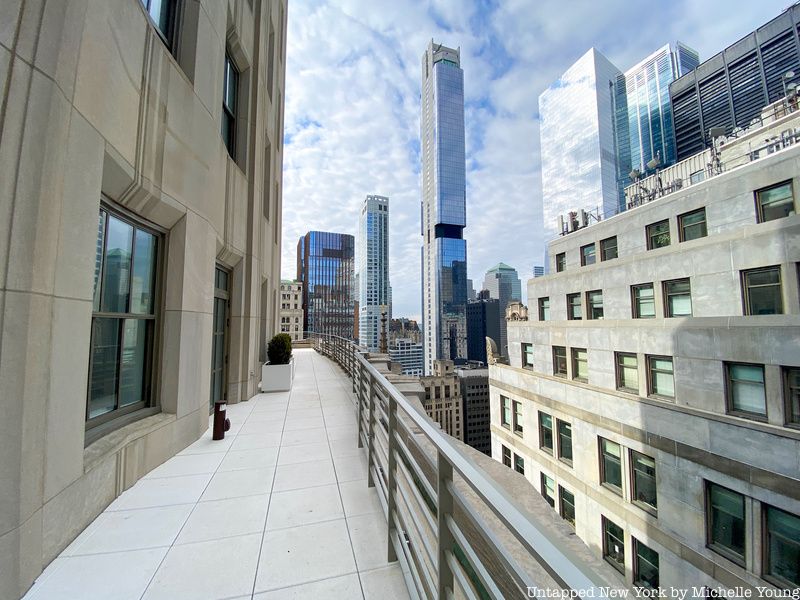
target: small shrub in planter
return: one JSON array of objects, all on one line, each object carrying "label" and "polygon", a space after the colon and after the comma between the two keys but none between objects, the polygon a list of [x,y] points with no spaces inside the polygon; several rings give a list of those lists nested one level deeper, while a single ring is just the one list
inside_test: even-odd
[{"label": "small shrub in planter", "polygon": [[267,352],[269,364],[274,365],[289,364],[292,354],[292,347],[290,334],[281,333],[274,336],[268,344]]}]

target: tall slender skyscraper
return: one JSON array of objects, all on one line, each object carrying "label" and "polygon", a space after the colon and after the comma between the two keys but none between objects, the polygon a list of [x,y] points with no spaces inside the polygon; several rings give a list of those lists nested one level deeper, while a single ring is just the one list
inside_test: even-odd
[{"label": "tall slender skyscraper", "polygon": [[467,272],[466,243],[462,236],[466,225],[464,105],[463,71],[460,66],[460,49],[447,48],[431,41],[422,59],[421,114],[422,194],[421,218],[422,248],[422,309],[424,336],[425,374],[432,374],[435,359],[466,358],[466,323],[465,310],[467,298],[466,276]]},{"label": "tall slender skyscraper", "polygon": [[507,305],[513,301],[522,301],[521,283],[516,269],[504,263],[499,263],[486,271],[483,288],[489,292],[489,296],[499,300],[499,321],[500,339],[494,340],[498,345],[498,349],[503,356],[508,356],[507,349],[507,326],[505,317]]},{"label": "tall slender skyscraper", "polygon": [[381,311],[387,310],[387,342],[388,340],[388,323],[391,317],[388,259],[389,235],[388,231],[389,209],[389,198],[381,196],[368,195],[363,202],[359,216],[358,234],[356,242],[356,259],[358,307],[358,334],[359,344],[374,352],[379,351],[381,335]]}]

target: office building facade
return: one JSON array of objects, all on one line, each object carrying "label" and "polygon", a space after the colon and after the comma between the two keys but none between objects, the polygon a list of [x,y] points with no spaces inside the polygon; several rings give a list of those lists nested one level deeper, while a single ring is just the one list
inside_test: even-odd
[{"label": "office building facade", "polygon": [[304,322],[302,285],[300,282],[292,280],[282,280],[280,287],[280,308],[279,312],[280,320],[280,333],[290,334],[292,341],[298,341],[304,339]]},{"label": "office building facade", "polygon": [[[618,171],[618,179],[620,190],[630,183],[629,173],[634,169],[641,173],[654,170],[653,160],[661,167],[672,165],[677,159],[673,129],[672,107],[669,94],[669,84],[699,65],[699,53],[678,41],[674,47],[668,44],[659,49],[628,70],[617,78],[614,91]],[[619,210],[625,210],[622,203]]]},{"label": "office building facade", "polygon": [[505,316],[505,311],[500,311],[500,300],[490,298],[483,298],[475,301],[468,302],[466,308],[467,332],[467,359],[487,364],[486,343],[486,337],[491,338],[499,347],[501,336],[501,321]]},{"label": "office building facade", "polygon": [[456,368],[456,375],[459,381],[463,405],[462,408],[464,436],[464,443],[491,457],[490,411],[489,374],[488,368],[483,368]]},{"label": "office building facade", "polygon": [[780,15],[701,64],[696,69],[680,78],[670,85],[669,93],[673,107],[676,155],[679,161],[711,146],[709,130],[714,127],[723,127],[726,135],[736,128],[746,127],[756,120],[764,107],[782,98],[791,87],[800,83],[800,41],[797,36],[800,25],[800,6],[794,4]]},{"label": "office building facade", "polygon": [[424,373],[424,358],[423,345],[421,342],[406,338],[396,338],[388,348],[388,352],[391,362],[399,364],[404,375],[417,376],[422,376]]},{"label": "office building facade", "polygon": [[362,204],[359,216],[358,235],[356,242],[356,257],[358,313],[358,335],[359,345],[373,352],[379,351],[381,336],[381,315],[385,313],[387,325],[391,315],[389,273],[389,199],[382,196],[368,195]]},{"label": "office building facade", "polygon": [[463,441],[463,405],[459,379],[456,375],[453,361],[447,360],[436,360],[434,364],[433,374],[420,377],[420,382],[425,390],[425,398],[423,402],[423,406],[428,416],[440,425],[441,429],[451,436]]},{"label": "office building facade", "polygon": [[331,334],[354,340],[355,305],[354,274],[354,239],[352,235],[332,232],[310,231],[299,239],[297,247],[297,279],[302,285],[303,296],[304,330],[308,332]]},{"label": "office building facade", "polygon": [[509,302],[522,301],[521,288],[521,282],[515,268],[503,263],[499,263],[486,272],[483,285],[483,289],[488,291],[491,298],[499,299],[499,316],[500,340],[495,340],[502,355],[507,357],[507,346],[505,312]]},{"label": "office building facade", "polygon": [[467,254],[463,232],[466,225],[466,203],[464,97],[463,71],[460,65],[460,50],[448,48],[431,41],[422,59],[421,128],[422,182],[422,312],[426,373],[432,373],[434,360],[464,358],[466,350]]},{"label": "office building facade", "polygon": [[20,598],[48,564],[116,498],[146,474],[199,438],[207,430],[210,404],[219,399],[233,404],[256,394],[268,339],[277,331],[280,268],[283,111],[287,2],[228,0],[229,10],[203,10],[199,3],[164,3],[162,12],[139,0],[110,0],[99,2],[19,2],[3,3],[0,42],[3,50],[0,176],[4,189],[0,210],[0,399],[4,424],[0,476],[0,598]]},{"label": "office building facade", "polygon": [[[550,254],[564,258],[560,274],[528,281],[529,319],[509,322],[510,365],[490,365],[493,457],[521,471],[585,542],[619,570],[621,581],[638,586],[680,589],[693,587],[796,590],[800,583],[798,563],[800,520],[800,354],[797,341],[800,337],[800,213],[800,144],[752,153],[748,138],[726,145],[726,151],[745,158],[728,170],[553,241]],[[795,113],[750,136],[758,140],[800,125]],[[598,260],[588,265],[583,258],[596,249]]]}]

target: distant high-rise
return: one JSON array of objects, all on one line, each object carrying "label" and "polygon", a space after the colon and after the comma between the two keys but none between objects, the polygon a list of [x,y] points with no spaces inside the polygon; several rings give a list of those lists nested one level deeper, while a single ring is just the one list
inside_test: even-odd
[{"label": "distant high-rise", "polygon": [[505,310],[501,312],[499,299],[483,298],[474,301],[468,302],[466,308],[467,332],[467,360],[479,361],[487,365],[486,342],[486,337],[490,337],[499,347],[501,338],[501,319],[504,320]]},{"label": "distant high-rise", "polygon": [[614,84],[621,71],[596,49],[591,48],[545,91],[539,97],[543,211],[545,242],[560,234],[557,224],[558,217],[580,209],[599,209],[600,215],[616,213],[618,205],[617,170],[614,125]]},{"label": "distant high-rise", "polygon": [[464,358],[466,354],[466,328],[465,307],[467,299],[467,270],[466,241],[462,238],[466,223],[466,198],[463,71],[460,66],[460,50],[448,48],[431,41],[422,59],[421,89],[422,221],[422,314],[424,337],[425,373],[432,373],[434,360]]},{"label": "distant high-rise", "polygon": [[698,66],[699,53],[678,41],[674,47],[668,43],[616,78],[614,91],[618,170],[620,209],[624,210],[622,189],[630,183],[629,173],[634,169],[642,173],[654,169],[647,165],[656,158],[660,167],[672,165],[677,159],[673,129],[673,113],[669,95],[670,83]]},{"label": "distant high-rise", "polygon": [[533,276],[534,278],[543,276],[545,273],[544,266],[538,265],[534,265],[533,270]]},{"label": "distant high-rise", "polygon": [[391,361],[400,364],[404,375],[419,376],[423,376],[424,366],[424,360],[422,343],[413,340],[409,338],[397,338],[388,346],[388,353]]},{"label": "distant high-rise", "polygon": [[794,4],[778,16],[701,64],[694,70],[672,83],[669,90],[674,113],[674,130],[677,159],[682,160],[710,146],[709,130],[713,127],[723,127],[727,135],[736,127],[746,128],[754,119],[758,119],[764,107],[779,100],[800,81],[800,43],[797,32],[800,27],[800,5]]},{"label": "distant high-rise", "polygon": [[389,237],[388,223],[389,219],[389,199],[383,196],[367,195],[362,205],[359,217],[358,236],[356,244],[356,257],[358,316],[358,344],[375,353],[380,349],[381,331],[381,314],[384,310],[387,314],[387,323],[391,316],[388,261]]},{"label": "distant high-rise", "polygon": [[491,457],[490,402],[489,375],[489,368],[459,368],[455,371],[459,381],[463,406],[462,413],[464,423],[463,428],[464,442]]},{"label": "distant high-rise", "polygon": [[305,323],[304,330],[311,332],[332,334],[353,340],[354,331],[354,237],[348,234],[314,231],[310,231],[299,239],[297,250],[297,280],[303,284],[303,306]]},{"label": "distant high-rise", "polygon": [[476,299],[476,291],[474,287],[473,280],[471,279],[467,279],[467,301],[471,301]]},{"label": "distant high-rise", "polygon": [[503,356],[507,356],[507,329],[505,315],[507,305],[513,301],[521,301],[521,283],[516,269],[504,263],[499,263],[486,272],[483,288],[488,291],[491,298],[499,299],[499,317],[500,339],[495,339],[498,349]]}]

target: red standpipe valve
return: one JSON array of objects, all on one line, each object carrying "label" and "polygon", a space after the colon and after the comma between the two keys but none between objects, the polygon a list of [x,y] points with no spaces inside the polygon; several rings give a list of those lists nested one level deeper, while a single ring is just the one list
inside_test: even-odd
[{"label": "red standpipe valve", "polygon": [[230,420],[226,418],[226,402],[222,401],[223,402],[215,402],[214,409],[213,433],[212,440],[222,440],[226,431],[230,430]]}]

